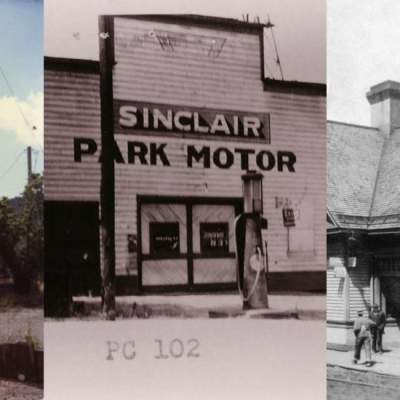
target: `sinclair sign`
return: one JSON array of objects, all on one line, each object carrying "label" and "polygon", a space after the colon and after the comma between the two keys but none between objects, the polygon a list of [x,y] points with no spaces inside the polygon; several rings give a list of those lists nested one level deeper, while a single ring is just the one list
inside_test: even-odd
[{"label": "sinclair sign", "polygon": [[150,103],[142,103],[130,101],[114,100],[114,133],[132,135],[149,133],[153,135],[173,136],[204,139],[209,140],[214,138],[220,140],[224,138],[231,140],[260,142],[270,144],[270,125],[269,114],[238,111],[222,111],[203,108],[197,108]]}]

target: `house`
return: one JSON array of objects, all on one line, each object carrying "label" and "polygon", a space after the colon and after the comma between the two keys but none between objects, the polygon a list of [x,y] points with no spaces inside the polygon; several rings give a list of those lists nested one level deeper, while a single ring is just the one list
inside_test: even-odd
[{"label": "house", "polygon": [[365,310],[373,304],[379,304],[389,317],[385,337],[386,343],[400,344],[400,210],[400,82],[385,81],[370,88],[367,96],[371,110],[371,126],[364,126],[328,121],[328,229],[327,250],[328,260],[327,283],[327,301],[328,343],[349,344],[353,342],[352,322],[356,315],[357,310]]}]

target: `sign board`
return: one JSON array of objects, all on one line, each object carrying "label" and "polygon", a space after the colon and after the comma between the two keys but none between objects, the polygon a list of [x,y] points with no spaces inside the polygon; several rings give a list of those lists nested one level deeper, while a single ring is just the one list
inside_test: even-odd
[{"label": "sign board", "polygon": [[342,267],[344,267],[344,262],[343,258],[339,257],[329,257],[329,265],[327,265],[331,268]]},{"label": "sign board", "polygon": [[151,255],[155,255],[166,256],[175,255],[179,254],[180,249],[179,242],[179,222],[150,222],[149,228],[150,238],[150,251]]},{"label": "sign board", "polygon": [[295,224],[295,219],[294,212],[292,208],[284,208],[282,209],[283,223],[285,227],[293,227],[297,224]]},{"label": "sign board", "polygon": [[201,252],[206,254],[227,253],[229,250],[229,223],[200,223],[200,230]]},{"label": "sign board", "polygon": [[348,259],[347,266],[353,268],[357,266],[357,257],[348,257]]},{"label": "sign board", "polygon": [[228,138],[233,140],[238,139],[245,141],[260,141],[264,143],[270,143],[270,127],[269,114],[251,112],[218,110],[203,108],[139,102],[114,99],[114,134],[146,134],[168,136],[173,136],[203,139],[215,139]]}]

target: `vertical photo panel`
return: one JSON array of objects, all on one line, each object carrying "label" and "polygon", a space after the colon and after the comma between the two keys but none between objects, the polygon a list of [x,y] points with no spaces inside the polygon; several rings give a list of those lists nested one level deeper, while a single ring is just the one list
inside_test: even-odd
[{"label": "vertical photo panel", "polygon": [[[325,1],[310,1],[307,11],[292,0],[272,5],[266,14],[264,2],[253,1],[245,12],[238,4],[193,3],[184,10],[179,2],[159,3],[156,8],[130,3],[85,5],[49,0],[45,4],[44,106],[45,110],[44,161],[45,337],[45,395],[61,400],[80,396],[101,398],[241,398],[249,395],[261,397],[268,391],[273,398],[318,400],[326,396],[326,152]],[[258,382],[252,388],[242,384],[249,380]],[[289,19],[288,10],[296,10]]]},{"label": "vertical photo panel", "polygon": [[328,398],[334,400],[378,397],[382,399],[396,399],[400,389],[400,249],[399,245],[400,225],[400,77],[400,66],[392,57],[397,51],[400,32],[396,17],[400,11],[399,3],[392,1],[381,2],[373,0],[361,3],[337,0],[328,3],[328,122],[327,126],[328,176],[327,286]]},{"label": "vertical photo panel", "polygon": [[27,399],[38,400],[43,398],[44,363],[43,306],[44,285],[43,268],[43,88],[43,2],[39,0],[2,1],[0,15],[0,399]]}]

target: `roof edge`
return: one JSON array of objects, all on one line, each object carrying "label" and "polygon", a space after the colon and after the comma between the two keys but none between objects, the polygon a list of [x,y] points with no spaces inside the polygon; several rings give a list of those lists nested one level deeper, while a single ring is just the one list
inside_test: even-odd
[{"label": "roof edge", "polygon": [[349,126],[354,127],[367,129],[374,130],[379,132],[379,128],[358,124],[349,123],[340,121],[332,120],[327,119],[327,123],[332,123]]},{"label": "roof edge", "polygon": [[239,31],[243,32],[244,31],[252,33],[258,33],[262,32],[263,28],[269,28],[275,26],[269,22],[267,23],[242,21],[238,19],[204,15],[196,14],[131,14],[133,15],[125,14],[116,14],[114,15],[103,15],[109,17],[128,18],[151,21],[157,21],[169,23],[189,24],[192,26],[209,26],[213,25],[213,28],[225,30]]},{"label": "roof edge", "polygon": [[54,57],[44,56],[44,68],[50,70],[67,71],[76,72],[91,73],[95,73],[99,74],[99,61],[93,60],[82,59],[68,58]]},{"label": "roof edge", "polygon": [[317,96],[326,97],[327,88],[326,84],[320,83],[298,81],[292,80],[294,81],[280,80],[267,78],[263,80],[264,86],[264,90],[273,92],[286,93],[301,95],[312,95]]}]

